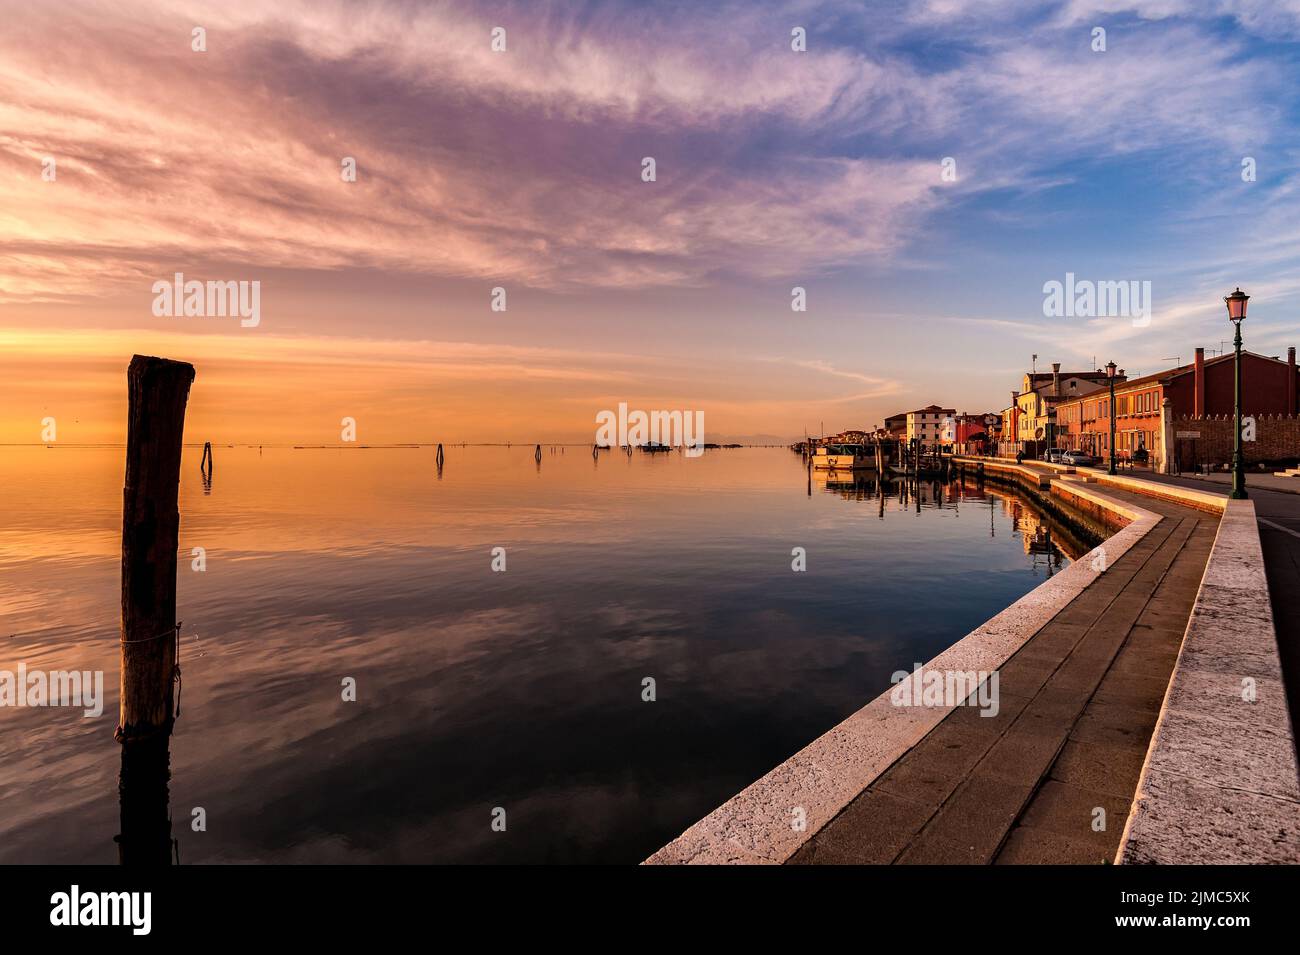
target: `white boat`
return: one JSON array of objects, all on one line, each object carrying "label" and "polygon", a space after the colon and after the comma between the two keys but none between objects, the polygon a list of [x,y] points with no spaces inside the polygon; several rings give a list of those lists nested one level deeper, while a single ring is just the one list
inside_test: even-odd
[{"label": "white boat", "polygon": [[875,448],[859,444],[828,444],[816,446],[813,458],[813,467],[819,470],[875,470]]}]

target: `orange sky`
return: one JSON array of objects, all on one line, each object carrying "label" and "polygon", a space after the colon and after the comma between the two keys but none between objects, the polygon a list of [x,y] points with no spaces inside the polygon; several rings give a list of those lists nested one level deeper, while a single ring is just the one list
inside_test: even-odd
[{"label": "orange sky", "polygon": [[[816,372],[773,361],[761,388],[753,382],[746,363],[713,362],[705,384],[674,377],[658,360],[631,354],[436,341],[290,337],[239,332],[197,335],[179,331],[69,329],[60,331],[0,330],[0,380],[6,381],[0,443],[38,443],[44,417],[55,417],[58,441],[73,443],[121,442],[125,437],[126,405],[125,370],[133,351],[191,361],[198,369],[187,412],[186,440],[231,443],[336,444],[344,415],[357,419],[357,443],[593,440],[596,412],[628,401],[633,408],[706,408],[706,437],[713,422],[791,421],[788,403],[762,397],[774,379],[784,377],[795,383]],[[830,374],[830,390],[855,383]]]}]

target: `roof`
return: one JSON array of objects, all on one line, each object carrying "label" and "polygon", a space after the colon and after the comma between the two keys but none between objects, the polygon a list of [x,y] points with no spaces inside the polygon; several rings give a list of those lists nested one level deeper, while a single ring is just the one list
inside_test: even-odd
[{"label": "roof", "polygon": [[[1144,387],[1158,382],[1162,383],[1195,371],[1195,362],[1192,362],[1137,378],[1128,380],[1124,384],[1125,391],[1133,386]],[[1266,356],[1243,349],[1242,356],[1250,356],[1261,360],[1274,362],[1286,366],[1287,362],[1272,356]],[[1205,367],[1236,359],[1234,354],[1228,353],[1204,360]]]},{"label": "roof", "polygon": [[[1100,379],[1104,380],[1107,376],[1104,369],[1083,371],[1062,371],[1058,374],[1062,379],[1069,378]],[[1041,381],[1051,382],[1057,374],[1053,372],[1045,372],[1041,373],[1031,372],[1025,376],[1030,378],[1031,384]]]},{"label": "roof", "polygon": [[[1116,390],[1126,392],[1134,389],[1147,387],[1157,383],[1163,384],[1183,375],[1193,373],[1196,365],[1192,362],[1151,374],[1126,380],[1121,383],[1117,382]],[[1265,356],[1254,352],[1243,350],[1242,355],[1266,361],[1275,362],[1281,366],[1289,363],[1273,356]],[[1205,367],[1234,360],[1235,354],[1227,353],[1203,361]],[[1096,392],[1074,397],[1067,400],[1079,400],[1099,397]]]}]

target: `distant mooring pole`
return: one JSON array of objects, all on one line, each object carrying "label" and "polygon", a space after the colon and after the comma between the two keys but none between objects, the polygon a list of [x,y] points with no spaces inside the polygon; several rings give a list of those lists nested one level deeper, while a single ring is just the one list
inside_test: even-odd
[{"label": "distant mooring pole", "polygon": [[121,666],[120,721],[114,737],[124,743],[170,733],[174,719],[174,679],[176,664],[176,573],[179,523],[178,491],[185,408],[195,369],[187,363],[136,355],[128,368],[128,432],[124,494],[121,574]]}]

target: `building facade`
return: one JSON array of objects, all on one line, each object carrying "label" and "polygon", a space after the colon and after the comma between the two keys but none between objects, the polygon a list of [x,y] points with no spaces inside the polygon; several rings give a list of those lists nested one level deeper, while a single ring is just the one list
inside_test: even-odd
[{"label": "building facade", "polygon": [[[1161,410],[1167,406],[1170,418],[1197,419],[1231,415],[1234,411],[1234,355],[1227,354],[1206,360],[1203,348],[1196,348],[1194,362],[1170,370],[1118,383],[1115,390],[1114,421],[1116,458],[1161,460],[1166,452]],[[1296,415],[1300,385],[1293,346],[1286,361],[1249,352],[1242,352],[1242,416],[1277,415]],[[1109,457],[1112,412],[1108,389],[1057,405],[1058,446],[1083,450],[1100,457]]]},{"label": "building facade", "polygon": [[897,439],[902,440],[906,438],[907,431],[908,413],[904,412],[889,416],[884,421],[883,429],[888,435]]},{"label": "building facade", "polygon": [[1002,411],[1002,435],[999,452],[1006,455],[1022,452],[1035,456],[1050,446],[1062,446],[1058,439],[1058,410],[1061,405],[1083,396],[1097,393],[1109,385],[1105,369],[1092,371],[1061,372],[1059,363],[1053,363],[1051,373],[1025,373],[1020,389],[1011,393],[1011,405]]},{"label": "building facade", "polygon": [[930,405],[907,414],[905,438],[908,442],[915,441],[922,445],[933,446],[952,443],[955,439],[954,426],[956,410],[935,405]]}]

